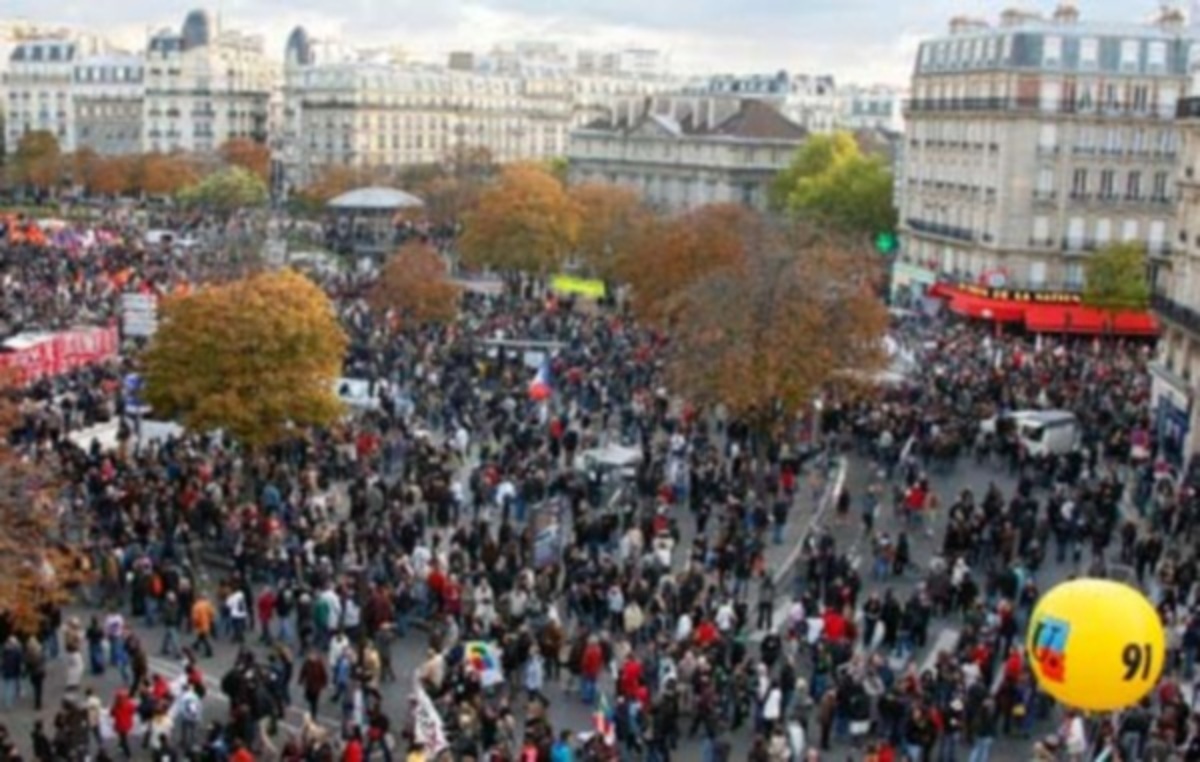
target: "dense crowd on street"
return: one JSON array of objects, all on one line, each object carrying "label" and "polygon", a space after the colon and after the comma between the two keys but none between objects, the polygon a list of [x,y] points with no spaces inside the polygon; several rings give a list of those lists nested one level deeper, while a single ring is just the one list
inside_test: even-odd
[{"label": "dense crowd on street", "polygon": [[[818,419],[800,421],[762,446],[742,423],[674,398],[663,381],[664,334],[640,326],[617,306],[576,303],[528,282],[497,295],[466,294],[455,324],[396,332],[363,302],[367,275],[324,274],[351,342],[344,375],[369,381],[371,397],[340,424],[252,454],[219,436],[195,434],[137,447],[127,423],[115,449],[71,444],[67,432],[120,416],[127,360],[33,383],[19,394],[12,442],[62,468],[61,521],[79,535],[88,581],[77,590],[81,607],[46,607],[39,631],[22,631],[0,614],[4,708],[35,707],[41,718],[28,741],[0,732],[0,752],[15,760],[117,759],[145,750],[157,760],[478,760],[493,762],[692,759],[764,762],[819,760],[988,762],[993,745],[1017,743],[1023,759],[1200,761],[1200,725],[1192,692],[1200,634],[1196,494],[1171,482],[1151,436],[1146,343],[993,335],[988,327],[921,317],[898,318],[892,332],[914,355],[910,377],[896,387],[832,391]],[[1076,574],[1129,575],[1152,599],[1168,629],[1171,654],[1164,679],[1143,705],[1105,718],[1066,713],[1038,691],[1023,653],[1024,628],[1048,567],[1067,565]],[[194,258],[130,244],[134,234],[116,231],[87,247],[0,245],[0,314],[11,332],[109,320],[125,290],[164,292],[219,276]],[[860,561],[819,521],[790,569],[773,568],[771,549],[821,503],[835,459],[868,465],[864,491],[844,486],[832,501],[830,522],[861,522],[869,557]],[[1033,458],[1010,435],[982,436],[979,422],[1005,410],[1060,407],[1077,414],[1083,446],[1059,457]],[[941,478],[970,460],[1014,476],[1015,491],[984,483],[954,495],[938,489]],[[566,692],[595,711],[590,727],[556,726],[550,698]],[[429,656],[414,675],[393,670],[393,650],[406,639],[426,644]],[[923,671],[920,655],[951,624],[961,635]],[[552,379],[549,400],[531,399],[529,380],[544,362]],[[91,679],[115,669],[124,687],[98,696]],[[237,651],[234,667],[210,675],[214,647]],[[61,671],[66,695],[41,696],[48,671]],[[155,673],[150,657],[178,662],[178,677]],[[932,559],[913,553],[917,539],[934,538]],[[408,711],[388,711],[388,695],[409,696]]]}]

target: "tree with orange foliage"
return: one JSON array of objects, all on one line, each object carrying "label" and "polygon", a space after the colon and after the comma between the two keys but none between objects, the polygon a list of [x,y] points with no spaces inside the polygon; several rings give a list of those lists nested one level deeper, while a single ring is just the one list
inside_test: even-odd
[{"label": "tree with orange foliage", "polygon": [[886,308],[872,291],[870,280],[874,264],[861,248],[797,223],[784,227],[759,226],[742,244],[747,254],[741,264],[714,269],[688,286],[672,331],[668,355],[668,375],[673,387],[688,400],[701,405],[722,405],[758,435],[771,435],[806,410],[827,384],[841,377],[876,371],[884,361],[882,341],[887,324]]},{"label": "tree with orange foliage", "polygon": [[758,214],[744,207],[732,204],[716,204],[698,208],[664,221],[656,221],[637,237],[637,245],[629,256],[618,258],[616,272],[618,278],[632,286],[634,308],[640,317],[651,322],[669,321],[678,309],[681,296],[691,284],[716,270],[738,265],[747,259],[746,241],[759,235],[765,223]]},{"label": "tree with orange foliage", "polygon": [[490,269],[508,273],[520,272],[546,274],[556,270],[576,244],[580,226],[580,212],[558,180],[542,167],[530,164],[516,164],[505,168],[497,182],[483,191],[475,210],[464,219],[465,230],[459,242],[463,260],[469,267]]},{"label": "tree with orange foliage", "polygon": [[270,163],[271,159],[270,150],[266,145],[247,138],[232,138],[220,146],[219,153],[223,161],[231,167],[240,167],[256,175],[265,183],[269,182],[270,176]]},{"label": "tree with orange foliage", "polygon": [[381,314],[392,310],[402,325],[422,325],[430,323],[444,323],[452,321],[457,315],[460,289],[452,283],[444,260],[430,244],[413,242],[403,246],[385,265],[379,279],[368,293],[367,300],[372,309]]},{"label": "tree with orange foliage", "polygon": [[140,157],[138,172],[139,187],[142,192],[148,195],[163,196],[171,196],[188,186],[195,184],[199,179],[199,173],[194,163],[182,154],[165,154],[155,152]]},{"label": "tree with orange foliage", "polygon": [[634,253],[651,226],[650,213],[633,190],[619,186],[601,183],[587,183],[570,188],[570,195],[580,211],[581,219],[580,230],[575,251],[593,274],[606,279],[613,279],[620,270],[620,262]]},{"label": "tree with orange foliage", "polygon": [[427,179],[413,190],[425,202],[424,214],[435,225],[446,225],[455,223],[465,214],[469,214],[476,206],[482,190],[482,186],[466,180],[459,179],[449,175],[440,175]]},{"label": "tree with orange foliage", "polygon": [[83,146],[67,156],[67,161],[70,171],[70,180],[75,185],[90,189],[91,174],[102,159],[91,147]]},{"label": "tree with orange foliage", "polygon": [[17,185],[25,185],[41,191],[48,191],[57,187],[62,181],[64,165],[62,155],[57,137],[49,130],[34,130],[23,134],[19,141],[9,169],[13,183]]},{"label": "tree with orange foliage", "polygon": [[327,165],[319,169],[312,181],[307,185],[294,191],[293,199],[300,208],[310,213],[319,213],[332,198],[354,189],[372,184],[376,178],[371,172],[356,168],[342,165]]},{"label": "tree with orange foliage", "polygon": [[161,414],[177,418],[194,431],[224,430],[249,447],[259,449],[276,443],[288,435],[291,426],[328,426],[342,415],[342,407],[334,391],[341,369],[347,341],[328,296],[312,281],[289,268],[205,288],[194,293],[170,298],[163,304],[159,328],[143,356],[147,401]]},{"label": "tree with orange foliage", "polygon": [[128,191],[132,185],[131,171],[133,162],[130,157],[122,156],[102,157],[91,167],[88,177],[87,189],[93,194],[107,196],[116,196]]},{"label": "tree with orange foliage", "polygon": [[0,403],[0,610],[9,612],[20,631],[36,632],[42,616],[42,606],[49,604],[61,605],[68,601],[71,588],[83,578],[77,563],[77,555],[61,536],[58,515],[54,503],[57,492],[56,475],[49,462],[27,458],[12,445],[9,433],[17,418],[15,406],[6,396]]}]

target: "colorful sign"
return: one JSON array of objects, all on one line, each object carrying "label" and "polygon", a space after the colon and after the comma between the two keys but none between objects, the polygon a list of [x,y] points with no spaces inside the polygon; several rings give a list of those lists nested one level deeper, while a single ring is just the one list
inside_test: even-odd
[{"label": "colorful sign", "polygon": [[464,645],[463,657],[468,667],[480,677],[481,685],[485,688],[489,688],[504,682],[500,648],[494,644],[482,641],[470,641]]},{"label": "colorful sign", "polygon": [[550,286],[553,291],[563,294],[574,294],[594,299],[603,299],[606,294],[606,287],[603,281],[595,279],[588,279],[566,275],[556,275],[551,278]]},{"label": "colorful sign", "polygon": [[979,297],[998,300],[1042,304],[1077,304],[1082,303],[1080,293],[1013,289],[966,284],[962,284],[955,287],[960,291]]}]

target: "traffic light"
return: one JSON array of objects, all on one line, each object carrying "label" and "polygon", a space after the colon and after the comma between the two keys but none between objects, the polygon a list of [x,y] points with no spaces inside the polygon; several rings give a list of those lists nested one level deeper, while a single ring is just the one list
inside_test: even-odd
[{"label": "traffic light", "polygon": [[885,255],[890,254],[895,252],[898,246],[898,241],[895,232],[882,232],[877,234],[875,241],[875,246],[878,252]]}]

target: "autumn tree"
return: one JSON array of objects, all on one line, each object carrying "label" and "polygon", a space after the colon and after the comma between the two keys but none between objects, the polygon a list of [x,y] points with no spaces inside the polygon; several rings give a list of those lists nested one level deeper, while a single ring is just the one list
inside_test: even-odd
[{"label": "autumn tree", "polygon": [[133,187],[132,167],[134,159],[128,156],[99,157],[89,171],[87,188],[92,194],[104,196],[117,196],[130,191]]},{"label": "autumn tree", "polygon": [[690,285],[712,272],[742,264],[747,256],[746,241],[755,238],[764,222],[758,214],[742,206],[731,204],[716,204],[698,208],[666,220],[653,221],[637,239],[637,244],[630,256],[618,259],[617,276],[632,287],[633,305],[639,317],[651,321],[671,321]]},{"label": "autumn tree", "polygon": [[496,176],[498,168],[493,155],[487,147],[462,143],[450,149],[444,156],[442,164],[447,174],[466,183],[482,183]]},{"label": "autumn tree", "polygon": [[303,211],[314,214],[321,212],[332,198],[359,187],[374,184],[375,176],[363,170],[342,165],[330,165],[319,168],[311,182],[295,191],[293,195],[293,202]]},{"label": "autumn tree", "polygon": [[227,166],[242,168],[260,179],[264,184],[270,181],[270,163],[271,159],[270,150],[266,145],[247,138],[233,138],[222,144],[219,150],[219,155]]},{"label": "autumn tree", "polygon": [[464,263],[473,268],[487,268],[503,272],[549,273],[558,268],[575,245],[580,227],[580,212],[561,184],[542,167],[531,164],[506,166],[497,182],[483,191],[476,209],[466,217],[460,247]]},{"label": "autumn tree", "polygon": [[619,186],[600,183],[587,183],[570,188],[570,194],[580,213],[580,229],[575,251],[591,272],[605,279],[615,279],[620,269],[620,262],[632,255],[650,229],[651,221],[650,214],[636,193],[630,189]]},{"label": "autumn tree", "polygon": [[9,612],[18,628],[27,632],[35,632],[40,624],[43,604],[64,604],[68,601],[71,587],[82,580],[75,553],[61,535],[57,508],[54,503],[59,487],[51,461],[26,457],[12,443],[10,432],[17,419],[17,412],[11,400],[6,396],[0,402],[0,611]]},{"label": "autumn tree", "polygon": [[138,189],[147,195],[158,196],[173,196],[185,188],[199,182],[199,172],[194,162],[182,154],[166,154],[155,152],[140,156],[136,173]]},{"label": "autumn tree", "polygon": [[334,387],[340,373],[347,341],[328,298],[317,285],[298,273],[287,269],[258,275],[167,300],[163,305],[159,328],[143,358],[147,401],[162,415],[179,418],[189,429],[200,431],[222,429],[254,449],[283,440],[290,426],[328,425],[336,420],[342,411]]},{"label": "autumn tree", "polygon": [[1124,311],[1138,311],[1147,309],[1150,299],[1150,288],[1147,275],[1146,250],[1144,245],[1136,242],[1112,243],[1090,256],[1085,265],[1085,282],[1082,300],[1084,305],[1102,310],[1110,315]]},{"label": "autumn tree", "polygon": [[385,263],[379,278],[368,293],[368,303],[375,312],[382,314],[391,312],[403,326],[451,322],[457,315],[460,290],[450,279],[446,264],[435,248],[427,244],[414,242],[404,246]]},{"label": "autumn tree", "polygon": [[826,384],[843,374],[878,370],[884,361],[882,342],[887,323],[886,309],[870,288],[872,264],[866,252],[807,225],[753,226],[743,245],[747,255],[741,265],[716,269],[691,284],[674,325],[667,363],[672,387],[687,399],[701,405],[721,405],[758,435],[771,435],[807,409]]},{"label": "autumn tree", "polygon": [[470,212],[475,207],[482,187],[470,183],[466,183],[450,175],[439,174],[426,180],[414,189],[415,194],[423,200],[425,216],[433,223],[439,225],[447,225],[456,223],[462,214]]},{"label": "autumn tree", "polygon": [[65,163],[69,169],[71,183],[90,190],[91,176],[99,164],[102,158],[92,148],[84,146],[65,157]]},{"label": "autumn tree", "polygon": [[768,192],[772,208],[851,235],[871,236],[895,230],[897,218],[893,202],[893,175],[881,156],[864,154],[855,138],[847,132],[838,132],[831,135],[814,135],[799,149],[791,164],[777,175]]},{"label": "autumn tree", "polygon": [[24,133],[20,138],[10,166],[11,180],[14,185],[31,187],[39,191],[48,191],[58,186],[63,178],[64,164],[58,140],[53,133],[47,130],[36,130]]},{"label": "autumn tree", "polygon": [[180,202],[187,206],[228,214],[242,209],[263,206],[268,201],[268,191],[265,183],[260,177],[244,168],[235,166],[212,173],[200,181],[181,190],[178,195]]}]

